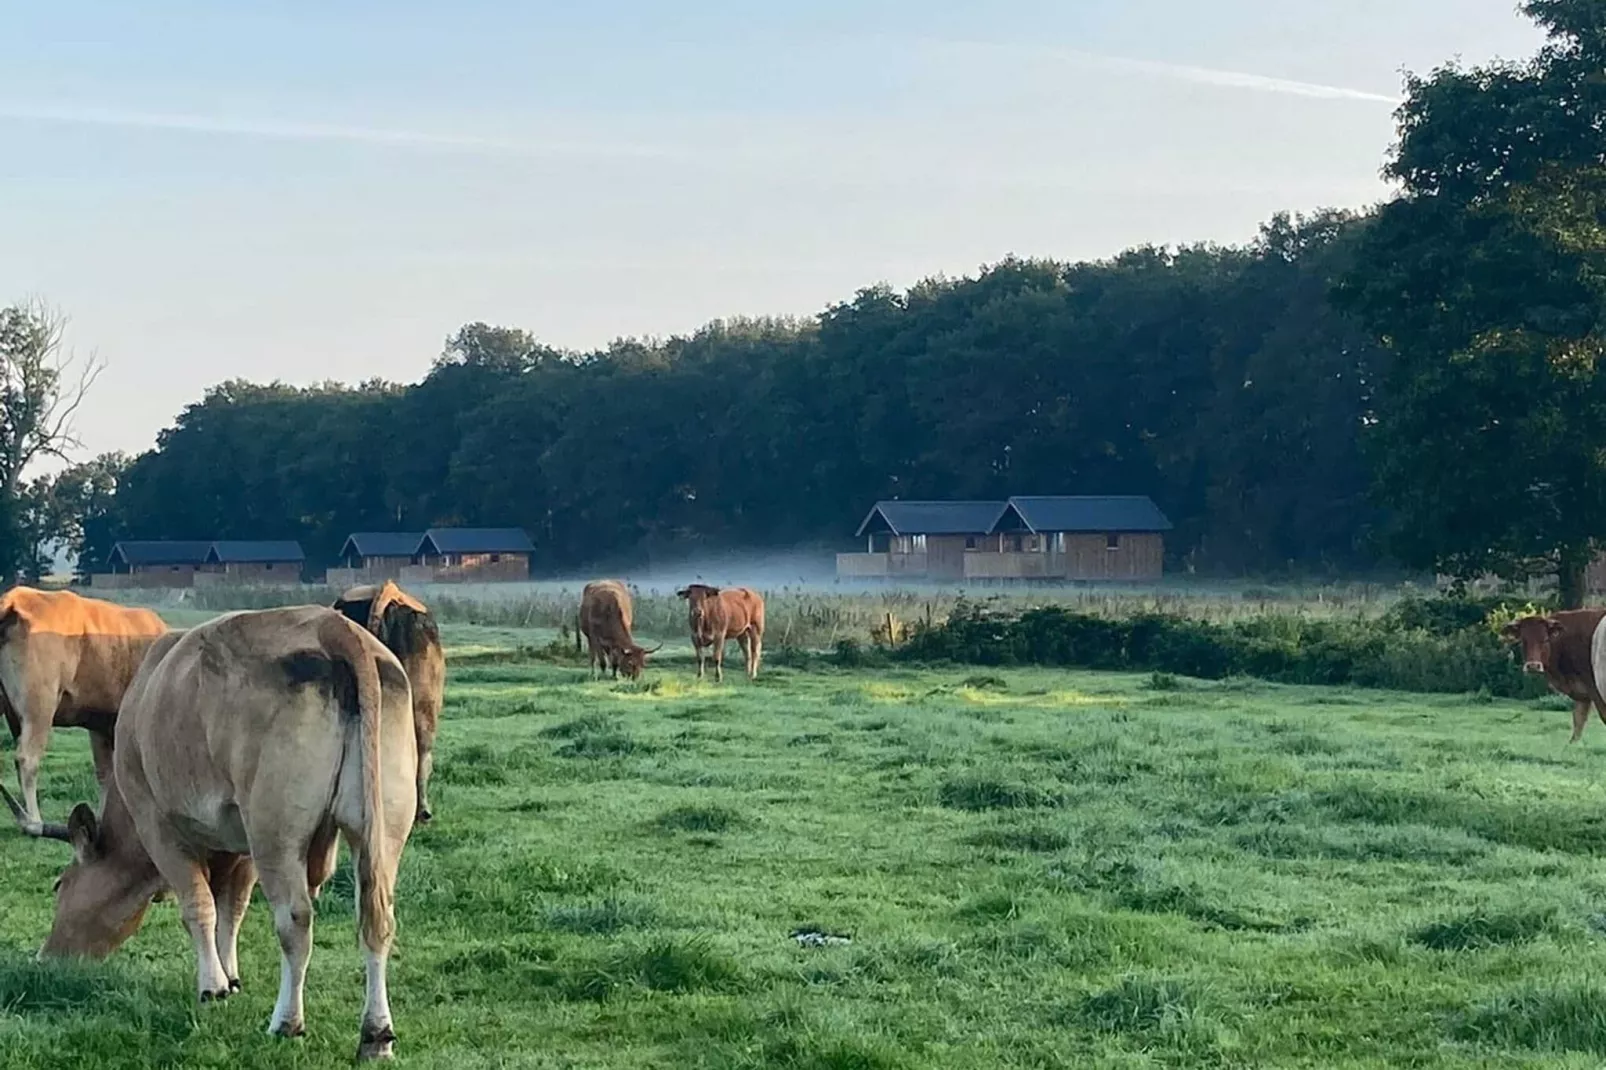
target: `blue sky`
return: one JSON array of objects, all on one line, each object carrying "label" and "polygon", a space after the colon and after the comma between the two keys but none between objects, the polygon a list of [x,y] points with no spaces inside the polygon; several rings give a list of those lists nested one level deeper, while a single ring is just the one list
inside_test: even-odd
[{"label": "blue sky", "polygon": [[1101,257],[1140,242],[1243,241],[1272,211],[1374,202],[1402,68],[1425,70],[1458,54],[1470,62],[1531,53],[1538,37],[1507,0],[1005,0],[987,6],[942,0],[594,2],[277,2],[0,2],[0,302],[40,295],[72,316],[71,341],[109,362],[80,425],[88,449],[140,449],[208,384],[223,379],[417,378],[456,326],[477,319],[526,327],[555,345],[594,346],[618,336],[684,332],[717,315],[811,313],[869,283],[969,273],[1008,254]]}]

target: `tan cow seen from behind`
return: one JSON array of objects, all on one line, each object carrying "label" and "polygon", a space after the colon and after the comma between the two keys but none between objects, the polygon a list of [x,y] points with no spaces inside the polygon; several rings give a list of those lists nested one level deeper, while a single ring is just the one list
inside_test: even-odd
[{"label": "tan cow seen from behind", "polygon": [[125,607],[68,591],[48,592],[19,585],[0,595],[0,688],[6,721],[17,743],[16,764],[23,805],[22,828],[33,836],[45,832],[38,804],[37,776],[53,727],[80,727],[89,731],[96,775],[103,793],[111,768],[114,726],[124,694],[152,643],[169,629],[151,610]]},{"label": "tan cow seen from behind", "polygon": [[701,584],[694,584],[677,591],[677,596],[688,601],[690,633],[697,658],[698,678],[704,678],[706,650],[712,648],[716,680],[722,683],[724,651],[729,640],[736,639],[743,650],[748,680],[756,679],[761,658],[764,627],[764,601],[756,591],[745,587],[723,589]]},{"label": "tan cow seen from behind", "polygon": [[342,835],[354,856],[361,941],[366,953],[366,996],[358,1058],[389,1056],[394,1039],[385,980],[393,932],[395,875],[415,817],[416,752],[408,677],[398,659],[368,632],[331,608],[302,606],[225,615],[159,642],[128,690],[116,728],[114,772],[100,816],[85,804],[74,808],[66,833],[76,855],[59,880],[53,925],[40,955],[105,957],[137,931],[150,902],[164,886],[172,890],[197,955],[197,992],[202,1003],[225,998],[239,988],[236,937],[257,881],[273,911],[282,955],[280,990],[268,1031],[285,1037],[304,1033],[303,987],[312,945],[313,891],[330,876]]},{"label": "tan cow seen from behind", "polygon": [[1559,612],[1545,616],[1527,616],[1507,624],[1502,631],[1503,638],[1520,647],[1524,672],[1544,675],[1551,689],[1573,700],[1573,731],[1569,743],[1577,743],[1584,729],[1592,706],[1606,724],[1606,702],[1599,687],[1592,663],[1592,645],[1597,629],[1606,615],[1606,609],[1584,609]]},{"label": "tan cow seen from behind", "polygon": [[345,591],[332,606],[379,639],[399,659],[407,673],[411,689],[418,760],[416,821],[422,824],[433,820],[428,790],[433,768],[433,751],[443,705],[446,667],[438,626],[427,608],[389,579],[381,585],[360,586]]},{"label": "tan cow seen from behind", "polygon": [[616,679],[622,672],[629,679],[637,679],[643,671],[647,657],[661,649],[662,644],[647,650],[635,642],[632,635],[633,619],[633,602],[628,589],[615,579],[589,582],[583,590],[577,622],[577,639],[583,636],[588,647],[589,663],[595,677],[611,670]]}]

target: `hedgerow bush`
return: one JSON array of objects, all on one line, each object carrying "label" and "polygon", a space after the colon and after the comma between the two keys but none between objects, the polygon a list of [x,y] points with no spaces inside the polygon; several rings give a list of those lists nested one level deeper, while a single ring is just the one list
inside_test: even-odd
[{"label": "hedgerow bush", "polygon": [[1483,692],[1502,697],[1536,697],[1546,691],[1542,680],[1523,674],[1492,623],[1531,607],[1508,599],[1433,598],[1404,600],[1379,619],[1312,618],[1293,614],[1272,614],[1250,619],[1210,621],[1150,613],[1112,619],[1054,606],[1015,611],[984,602],[961,601],[945,621],[914,628],[907,643],[896,649],[896,657],[914,661],[943,661],[987,665],[1042,665],[1104,670],[1160,672],[1207,679],[1247,676],[1291,684],[1347,685],[1428,692]]}]

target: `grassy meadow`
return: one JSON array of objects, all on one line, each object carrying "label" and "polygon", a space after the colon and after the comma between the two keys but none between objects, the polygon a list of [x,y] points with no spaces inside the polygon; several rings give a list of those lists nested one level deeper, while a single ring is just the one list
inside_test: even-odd
[{"label": "grassy meadow", "polygon": [[[1606,729],[1597,722],[1570,748],[1565,701],[1513,701],[1043,670],[767,668],[756,686],[743,681],[733,643],[724,686],[696,683],[685,643],[665,649],[640,683],[590,682],[583,665],[540,653],[557,621],[446,626],[451,670],[434,787],[437,822],[416,832],[402,861],[391,993],[403,1063],[446,1070],[499,1067],[891,1070],[895,1068],[1243,1066],[1386,1067],[1600,1066],[1606,1058],[1606,831],[1600,772]],[[264,1035],[279,979],[277,943],[260,893],[241,938],[242,993],[221,1006],[194,1005],[192,955],[171,902],[154,907],[143,930],[104,966],[35,965],[65,847],[8,834],[0,867],[0,1066],[315,1067],[347,1064],[355,1048],[363,978],[345,863],[320,904],[303,1041]],[[83,734],[57,732],[43,782],[46,815],[57,819],[94,788]],[[799,929],[848,938],[812,947],[793,938]],[[178,625],[206,616],[194,607],[171,613]]]}]

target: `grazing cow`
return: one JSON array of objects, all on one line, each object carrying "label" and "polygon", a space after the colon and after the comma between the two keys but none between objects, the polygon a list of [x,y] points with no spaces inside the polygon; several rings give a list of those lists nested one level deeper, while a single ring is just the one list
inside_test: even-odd
[{"label": "grazing cow", "polygon": [[697,660],[699,679],[704,677],[705,649],[712,647],[717,682],[723,681],[723,660],[726,643],[734,637],[743,650],[748,680],[756,680],[761,656],[764,625],[764,601],[757,592],[745,587],[722,589],[700,584],[694,584],[677,591],[677,596],[688,601],[690,629]]},{"label": "grazing cow", "polygon": [[383,585],[351,588],[338,598],[333,607],[375,635],[400,660],[407,673],[411,689],[418,760],[416,821],[423,825],[433,819],[428,791],[433,765],[433,749],[444,699],[445,661],[437,624],[425,606],[388,579]]},{"label": "grazing cow", "polygon": [[394,930],[394,883],[415,812],[416,753],[409,683],[403,665],[375,637],[331,608],[303,606],[228,614],[158,642],[129,688],[116,725],[114,772],[101,816],[80,803],[64,829],[50,833],[73,844],[75,857],[58,882],[54,922],[40,955],[106,957],[137,930],[152,899],[164,886],[173,890],[197,957],[197,989],[201,1002],[225,998],[238,988],[237,933],[257,881],[273,911],[282,953],[281,988],[268,1030],[283,1037],[304,1033],[303,986],[312,944],[312,890],[328,879],[342,834],[354,855],[361,941],[365,949],[367,988],[358,1058],[387,1057],[394,1041],[386,987],[388,956]]},{"label": "grazing cow", "polygon": [[1573,731],[1569,744],[1578,741],[1587,723],[1591,705],[1606,724],[1606,702],[1599,687],[1592,662],[1592,643],[1606,610],[1589,609],[1558,612],[1548,616],[1528,616],[1507,624],[1502,631],[1503,638],[1521,646],[1524,671],[1535,674],[1543,673],[1551,689],[1574,700]]},{"label": "grazing cow", "polygon": [[649,650],[637,645],[632,637],[633,605],[631,595],[622,583],[612,580],[590,582],[584,587],[577,623],[577,634],[585,638],[593,675],[599,676],[611,669],[616,679],[622,671],[629,680],[639,678],[649,655],[661,649],[662,643]]},{"label": "grazing cow", "polygon": [[149,648],[168,626],[150,610],[124,607],[67,591],[49,592],[18,586],[0,596],[0,680],[5,718],[17,744],[16,765],[24,809],[23,830],[37,837],[43,829],[37,798],[37,777],[52,727],[82,727],[89,731],[96,775],[104,794],[111,767],[113,732],[121,700]]}]

